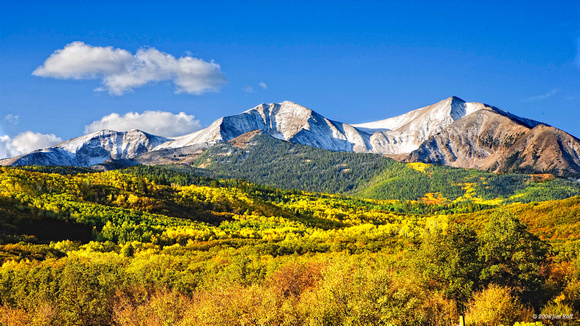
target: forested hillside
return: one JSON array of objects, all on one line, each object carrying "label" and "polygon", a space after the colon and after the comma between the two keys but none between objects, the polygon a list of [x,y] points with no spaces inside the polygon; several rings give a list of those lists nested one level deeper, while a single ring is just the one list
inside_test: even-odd
[{"label": "forested hillside", "polygon": [[282,141],[264,134],[256,134],[216,145],[205,151],[194,163],[196,173],[216,178],[234,178],[285,189],[299,189],[309,191],[346,194],[364,198],[410,200],[417,200],[423,198],[436,198],[440,202],[448,203],[478,198],[477,204],[487,203],[491,200],[498,200],[502,202],[528,202],[566,198],[580,194],[580,183],[547,175],[497,174],[480,171],[417,163],[406,164],[375,154],[339,152],[326,151],[318,148]]},{"label": "forested hillside", "polygon": [[[284,190],[237,180],[221,180],[195,174],[197,170],[185,167],[137,167],[104,173],[65,168],[0,168],[0,324],[5,325],[344,325],[451,325],[463,313],[470,324],[531,322],[533,314],[574,314],[580,310],[580,286],[579,197],[531,203],[536,193],[557,198],[573,194],[574,185],[562,180],[547,181],[537,176],[512,176],[512,183],[500,176],[484,178],[467,170],[461,177],[470,181],[444,193],[442,180],[439,193],[429,192],[415,201],[367,199],[294,190]],[[462,170],[436,168],[424,165],[399,165],[435,180],[442,170],[457,176]]]},{"label": "forested hillside", "polygon": [[333,193],[342,193],[351,192],[360,185],[366,183],[379,172],[401,164],[376,154],[371,154],[329,151],[306,145],[295,144],[277,139],[270,136],[258,133],[250,138],[240,140],[240,138],[213,146],[206,150],[199,158],[194,161],[194,165],[200,168],[200,173],[217,178],[230,178],[243,179],[262,184],[288,189],[297,189]]}]

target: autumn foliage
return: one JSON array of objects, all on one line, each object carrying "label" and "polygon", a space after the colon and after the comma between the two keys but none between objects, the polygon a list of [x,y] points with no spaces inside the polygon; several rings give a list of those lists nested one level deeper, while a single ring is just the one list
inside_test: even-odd
[{"label": "autumn foliage", "polygon": [[[437,201],[376,200],[271,188],[237,180],[217,180],[152,169],[137,174],[118,171],[102,173],[57,173],[0,167],[0,325],[453,325],[462,314],[470,325],[510,324],[533,321],[532,314],[576,314],[580,309],[580,247],[577,230],[563,230],[578,223],[578,197],[540,202],[473,206],[476,196],[464,202],[444,204],[439,195]],[[550,234],[545,224],[559,231]]]}]

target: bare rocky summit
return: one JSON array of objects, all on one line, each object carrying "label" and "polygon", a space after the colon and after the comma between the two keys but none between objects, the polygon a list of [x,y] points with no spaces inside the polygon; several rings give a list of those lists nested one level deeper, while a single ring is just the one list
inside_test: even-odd
[{"label": "bare rocky summit", "polygon": [[465,168],[471,168],[500,173],[514,172],[531,173],[551,173],[564,176],[575,176],[580,175],[580,140],[556,128],[534,121],[522,119],[506,113],[492,109],[483,109],[455,122],[427,140],[416,150],[412,152],[406,160],[410,162],[421,162]]}]

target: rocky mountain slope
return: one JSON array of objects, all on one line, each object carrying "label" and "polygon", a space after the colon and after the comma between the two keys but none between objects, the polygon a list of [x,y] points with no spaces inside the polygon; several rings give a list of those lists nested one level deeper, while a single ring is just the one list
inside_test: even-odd
[{"label": "rocky mountain slope", "polygon": [[87,167],[102,163],[110,159],[130,159],[150,151],[155,147],[162,143],[167,142],[168,138],[153,135],[137,130],[133,130],[125,132],[120,132],[109,130],[102,130],[66,141],[49,148],[38,150],[34,152],[20,156],[8,159],[0,160],[0,165],[63,165]]},{"label": "rocky mountain slope", "polygon": [[557,175],[563,175],[576,176],[580,175],[580,140],[554,127],[527,120],[520,120],[510,115],[491,109],[483,109],[457,121],[430,138],[408,156],[407,162],[422,162],[466,168],[472,168],[502,173],[511,172],[538,173],[553,173]]},{"label": "rocky mountain slope", "polygon": [[99,167],[105,169],[134,164],[170,164],[175,163],[190,164],[207,148],[256,130],[266,135],[293,143],[312,146],[326,150],[390,155],[409,162],[422,162],[500,172],[549,172],[564,176],[580,177],[580,140],[562,131],[539,122],[519,117],[495,107],[480,103],[466,102],[456,97],[451,97],[435,104],[418,109],[396,117],[378,121],[353,125],[328,119],[312,110],[291,102],[262,104],[239,114],[218,119],[208,127],[193,133],[172,139],[150,135],[136,130],[125,132],[103,131],[76,138],[50,148],[14,158],[0,161],[1,165],[62,165],[91,166],[113,160],[112,164]]},{"label": "rocky mountain slope", "polygon": [[368,152],[370,147],[368,143],[369,135],[360,131],[348,124],[330,120],[312,110],[291,102],[286,101],[279,104],[263,104],[237,115],[229,116],[218,119],[205,129],[178,138],[158,146],[155,150],[205,144],[210,145],[233,139],[241,135],[254,130],[259,130],[276,138],[300,144],[308,145],[328,150],[343,151]]},{"label": "rocky mountain slope", "polygon": [[354,127],[372,134],[370,141],[373,152],[383,154],[400,154],[409,153],[417,149],[429,138],[441,132],[454,123],[482,110],[492,111],[498,114],[510,116],[513,120],[528,126],[536,126],[539,122],[518,117],[490,106],[480,103],[470,102],[466,102],[457,97],[451,97],[435,104],[415,110],[399,116],[379,121],[353,125]]}]

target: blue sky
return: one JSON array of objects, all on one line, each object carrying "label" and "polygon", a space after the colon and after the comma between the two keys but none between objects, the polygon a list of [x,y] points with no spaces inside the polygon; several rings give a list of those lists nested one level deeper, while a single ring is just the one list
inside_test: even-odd
[{"label": "blue sky", "polygon": [[[27,131],[53,136],[52,141],[80,136],[92,127],[107,126],[103,119],[127,121],[127,112],[139,114],[141,123],[177,121],[180,111],[183,130],[206,126],[219,117],[238,113],[259,104],[289,100],[310,108],[331,119],[352,123],[380,120],[431,104],[453,95],[468,101],[485,102],[521,116],[543,121],[579,137],[580,71],[580,3],[576,1],[365,1],[266,1],[262,2],[214,1],[2,1],[0,5],[0,143],[12,141]],[[154,55],[169,55],[166,67],[142,80],[144,74],[114,76],[119,83],[113,85],[111,71],[94,70],[87,64],[78,75],[62,68],[62,59],[50,67],[47,58],[71,44],[84,44],[86,50],[108,49],[131,62],[142,53],[147,60]],[[190,75],[179,79],[181,57],[211,70],[212,83]],[[32,73],[43,65],[46,69],[40,73]],[[29,134],[29,142],[39,141]],[[144,111],[163,111],[148,115]]]}]

